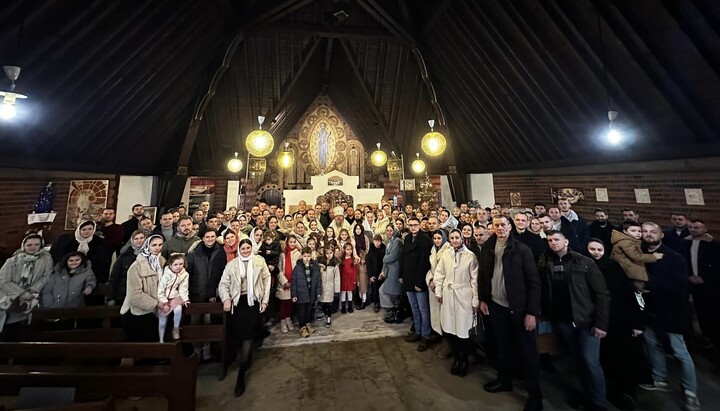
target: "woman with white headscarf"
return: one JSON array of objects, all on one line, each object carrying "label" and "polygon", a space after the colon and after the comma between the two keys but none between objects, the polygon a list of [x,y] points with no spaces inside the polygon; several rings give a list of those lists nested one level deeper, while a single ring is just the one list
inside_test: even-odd
[{"label": "woman with white headscarf", "polygon": [[96,223],[92,221],[85,221],[78,226],[73,234],[65,234],[60,236],[52,245],[50,252],[53,258],[55,265],[68,254],[72,252],[81,252],[86,255],[91,264],[98,283],[104,283],[108,282],[110,266],[112,255],[107,246],[104,239],[95,235],[96,231]]},{"label": "woman with white headscarf", "polygon": [[237,397],[245,392],[245,374],[250,365],[250,352],[253,340],[258,337],[260,314],[266,310],[270,295],[271,280],[269,271],[264,259],[253,253],[253,243],[248,239],[242,239],[239,244],[239,253],[238,257],[227,263],[218,287],[218,293],[225,312],[230,312],[232,337],[240,349],[241,363],[234,392]]},{"label": "woman with white headscarf", "polygon": [[0,269],[0,341],[15,341],[19,335],[21,325],[27,318],[29,312],[39,305],[39,295],[53,269],[53,261],[51,255],[45,250],[42,236],[34,233],[24,238],[20,248],[5,263]]},{"label": "woman with white headscarf", "polygon": [[163,309],[163,304],[158,299],[158,287],[159,279],[162,274],[165,260],[161,255],[164,238],[159,234],[153,234],[146,239],[135,261],[127,271],[127,293],[120,312],[123,316],[123,324],[126,341],[133,342],[158,342],[158,320],[154,313],[157,309]]}]

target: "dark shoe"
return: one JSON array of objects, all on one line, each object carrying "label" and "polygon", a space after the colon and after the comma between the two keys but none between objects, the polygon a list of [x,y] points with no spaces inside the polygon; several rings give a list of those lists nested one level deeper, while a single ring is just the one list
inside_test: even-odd
[{"label": "dark shoe", "polygon": [[380,304],[376,303],[374,306],[373,310],[376,314],[377,313],[381,310],[381,308]]},{"label": "dark shoe", "polygon": [[416,333],[412,333],[414,334],[411,334],[405,338],[405,341],[409,343],[417,342],[417,341],[421,340],[422,337],[418,334]]},{"label": "dark shoe", "polygon": [[366,302],[362,302],[357,308],[359,310],[363,310],[365,309],[367,305]]},{"label": "dark shoe", "polygon": [[234,392],[235,397],[238,397],[242,395],[245,391],[245,374],[244,367],[241,367],[238,371],[238,375]]},{"label": "dark shoe", "polygon": [[451,367],[450,372],[453,375],[457,375],[457,369],[459,365],[459,360],[455,359]]},{"label": "dark shoe", "polygon": [[352,302],[350,302],[348,303],[347,312],[349,313],[353,313],[354,311]]},{"label": "dark shoe", "polygon": [[411,333],[415,333],[417,331],[414,325],[414,324],[415,323],[411,324],[411,327],[409,332]]},{"label": "dark shoe", "polygon": [[621,410],[634,410],[636,406],[636,402],[633,396],[625,393],[615,392],[611,392],[608,396],[608,400],[612,405]]},{"label": "dark shoe", "polygon": [[392,324],[397,322],[397,315],[396,311],[392,310],[391,310],[388,316],[385,317],[384,322],[387,323]]},{"label": "dark shoe", "polygon": [[466,361],[460,361],[458,366],[456,370],[457,370],[456,375],[460,377],[463,377],[467,375],[468,369],[468,362]]},{"label": "dark shoe", "polygon": [[426,351],[429,348],[430,344],[429,339],[423,337],[419,344],[418,343],[417,351],[422,352]]},{"label": "dark shoe", "polygon": [[540,366],[542,370],[548,373],[553,374],[557,373],[557,370],[553,363],[551,355],[546,353],[542,353],[544,354],[540,354],[539,358]]},{"label": "dark shoe", "polygon": [[341,308],[340,312],[343,314],[346,314],[347,312],[346,308],[346,304],[344,302],[341,304]]},{"label": "dark shoe", "polygon": [[495,393],[508,391],[507,392],[513,391],[513,387],[512,384],[503,383],[499,380],[494,380],[484,385],[484,389],[486,392]]}]

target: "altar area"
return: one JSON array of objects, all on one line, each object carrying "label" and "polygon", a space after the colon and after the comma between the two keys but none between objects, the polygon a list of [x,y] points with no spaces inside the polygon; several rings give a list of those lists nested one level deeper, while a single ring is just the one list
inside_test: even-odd
[{"label": "altar area", "polygon": [[380,188],[360,188],[360,180],[359,176],[351,176],[336,170],[325,174],[311,177],[311,188],[294,190],[286,189],[283,192],[285,208],[285,213],[288,214],[297,210],[298,203],[303,200],[311,207],[316,204],[328,201],[331,208],[343,201],[347,201],[349,205],[356,207],[368,205],[379,205],[384,194],[384,189]]}]

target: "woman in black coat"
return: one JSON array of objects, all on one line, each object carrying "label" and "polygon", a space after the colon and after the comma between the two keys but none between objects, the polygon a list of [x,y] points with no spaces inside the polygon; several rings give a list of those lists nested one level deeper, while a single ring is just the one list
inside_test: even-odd
[{"label": "woman in black coat", "polygon": [[619,264],[605,255],[604,245],[600,239],[591,239],[588,244],[588,252],[604,276],[611,298],[609,327],[606,338],[601,341],[601,362],[607,382],[608,392],[608,398],[618,409],[632,409],[635,405],[636,386],[649,380],[649,367],[644,355],[644,346],[642,336],[644,325],[642,311],[644,304],[642,296],[636,295],[636,289],[633,284]]},{"label": "woman in black coat", "polygon": [[119,256],[113,265],[108,283],[108,290],[106,295],[107,299],[107,304],[111,306],[116,305],[122,306],[126,295],[127,287],[127,273],[129,268],[136,260],[141,250],[145,240],[145,233],[141,230],[136,230],[131,236],[128,249]]}]

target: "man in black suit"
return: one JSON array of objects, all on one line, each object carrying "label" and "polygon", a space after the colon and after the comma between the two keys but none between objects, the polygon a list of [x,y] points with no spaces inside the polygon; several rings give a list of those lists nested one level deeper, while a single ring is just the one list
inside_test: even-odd
[{"label": "man in black suit", "polygon": [[420,231],[420,222],[418,218],[412,217],[407,220],[407,227],[411,233],[405,237],[402,250],[400,280],[407,295],[412,309],[415,333],[406,338],[407,343],[420,341],[417,351],[425,351],[431,344],[430,337],[431,331],[428,289],[425,279],[426,275],[430,268],[430,257],[432,246],[432,241],[430,237]]},{"label": "man in black suit", "polygon": [[518,346],[524,361],[525,381],[529,396],[524,410],[531,411],[543,409],[540,382],[539,363],[535,338],[536,318],[541,312],[541,282],[532,252],[528,247],[510,235],[511,227],[507,217],[500,216],[493,219],[495,234],[486,241],[480,253],[478,286],[480,290],[480,309],[483,314],[489,316],[492,332],[496,340],[498,355],[498,378],[484,385],[485,390],[492,393],[513,390],[512,379],[513,356],[519,353],[513,352],[513,347]]}]

